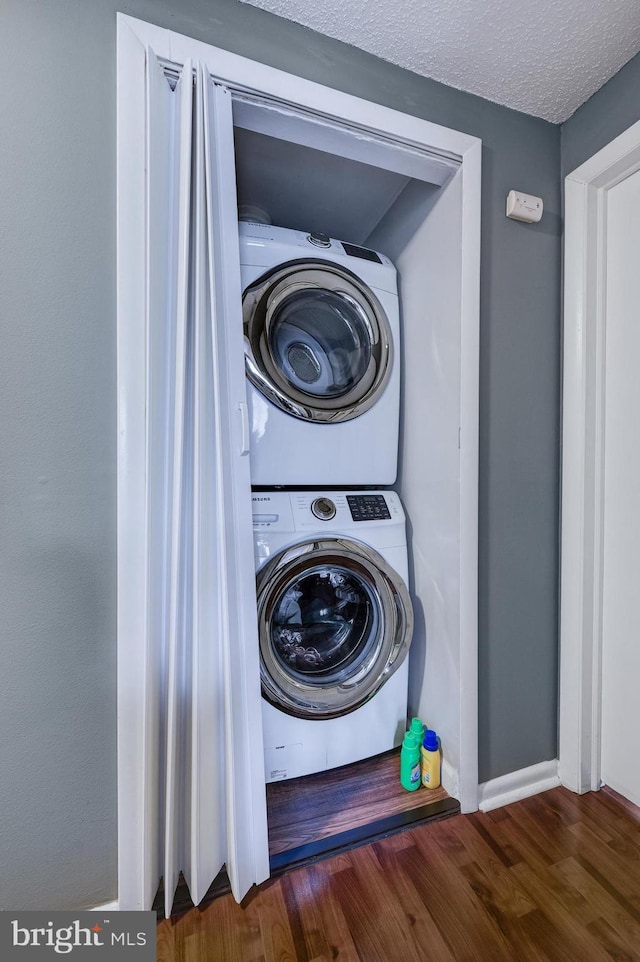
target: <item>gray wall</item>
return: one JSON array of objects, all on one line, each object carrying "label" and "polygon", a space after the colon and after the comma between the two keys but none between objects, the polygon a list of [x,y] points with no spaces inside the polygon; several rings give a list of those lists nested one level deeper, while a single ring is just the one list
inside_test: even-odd
[{"label": "gray wall", "polygon": [[603,87],[590,98],[561,128],[561,162],[563,178],[621,133],[640,119],[640,54],[626,65]]},{"label": "gray wall", "polygon": [[[480,776],[483,780],[556,756],[557,541],[560,223],[559,128],[424,79],[232,0],[2,0],[0,14],[5,62],[1,97],[0,286],[2,292],[0,378],[3,417],[0,423],[2,534],[0,546],[4,696],[0,704],[0,909],[82,907],[116,896],[115,671],[115,13],[117,9],[365,98],[481,137],[484,143],[481,326],[480,583]],[[540,225],[526,226],[504,219],[505,195],[511,187],[543,196],[546,212]]]}]

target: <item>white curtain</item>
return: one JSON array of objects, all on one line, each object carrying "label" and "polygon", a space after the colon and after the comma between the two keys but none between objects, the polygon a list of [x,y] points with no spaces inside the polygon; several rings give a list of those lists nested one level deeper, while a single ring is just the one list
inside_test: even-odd
[{"label": "white curtain", "polygon": [[213,84],[204,65],[186,62],[174,91],[152,51],[147,48],[145,81],[146,355],[145,545],[141,551],[144,567],[144,637],[119,638],[119,658],[128,658],[124,643],[141,647],[135,662],[143,666],[137,694],[143,702],[140,731],[119,731],[120,752],[130,748],[141,769],[131,775],[131,816],[142,834],[139,849],[130,856],[120,847],[120,908],[150,908],[161,876],[164,881],[165,914],[169,916],[180,871],[184,873],[194,904],[198,904],[224,864],[238,901],[252,884],[269,876],[261,740],[260,701],[243,352],[231,105],[230,92]]}]

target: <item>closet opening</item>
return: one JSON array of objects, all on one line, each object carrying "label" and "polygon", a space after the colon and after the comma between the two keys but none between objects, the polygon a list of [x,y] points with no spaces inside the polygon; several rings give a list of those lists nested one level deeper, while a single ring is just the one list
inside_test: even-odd
[{"label": "closet opening", "polygon": [[[460,729],[460,508],[462,189],[460,159],[392,142],[282,106],[234,97],[234,133],[237,200],[240,219],[334,239],[387,256],[397,268],[400,306],[400,427],[397,479],[381,487],[398,493],[406,514],[410,593],[416,618],[409,656],[408,718],[417,715],[440,733],[443,750],[443,787],[432,794],[423,789],[409,794],[399,785],[399,747],[376,757],[312,774],[267,783],[267,813],[272,871],[380,834],[406,827],[407,823],[459,811]],[[270,485],[257,485],[256,490],[268,492]]]},{"label": "closet opening", "polygon": [[[439,732],[443,751],[442,788],[465,812],[477,809],[477,539],[478,373],[481,143],[478,139],[293,76],[201,42],[120,14],[118,18],[117,352],[118,366],[118,893],[120,909],[147,909],[163,876],[167,907],[180,869],[196,902],[224,864],[237,899],[270,875],[264,781],[260,775],[247,780],[246,754],[262,747],[254,548],[237,205],[266,211],[275,225],[316,238],[319,255],[325,236],[334,237],[365,267],[388,258],[397,271],[399,286],[399,470],[396,477],[364,479],[351,519],[382,509],[370,486],[377,485],[387,510],[397,498],[406,515],[405,583],[410,587],[414,622],[409,656],[408,715],[417,715]],[[367,632],[379,616],[366,557],[352,568],[346,564],[328,594],[366,612],[343,635],[359,666],[375,654]],[[218,591],[209,629],[199,632],[166,633],[165,601],[186,597],[174,585],[187,580],[194,607],[211,598],[178,562],[186,543],[215,548],[215,559],[198,555],[203,584]],[[200,406],[214,424],[195,458],[183,394],[193,400],[193,360],[172,340],[192,319],[217,348],[198,352],[213,403]],[[343,369],[344,378],[323,397],[321,354],[289,342],[285,323],[280,344],[299,380],[317,384],[320,410],[369,375],[367,366]],[[357,338],[375,326],[354,285],[351,315]],[[175,468],[184,452],[166,429],[168,416],[187,436],[187,472]],[[208,527],[190,521],[192,499],[179,488],[186,472]],[[185,528],[166,537],[166,479],[171,480],[173,515]],[[342,670],[341,632],[335,631],[335,657],[320,668],[337,678]],[[193,273],[197,297],[184,296]],[[327,518],[330,497],[314,507]],[[303,578],[297,590],[309,592],[315,582]],[[298,676],[308,683],[308,665],[297,666]]]}]

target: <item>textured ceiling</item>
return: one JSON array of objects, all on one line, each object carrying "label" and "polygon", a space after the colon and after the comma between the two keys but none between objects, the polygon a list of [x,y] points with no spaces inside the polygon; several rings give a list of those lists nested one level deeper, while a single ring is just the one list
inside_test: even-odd
[{"label": "textured ceiling", "polygon": [[640,0],[452,0],[335,0],[249,0],[253,5],[347,43],[427,77],[509,107],[558,123],[566,119],[640,50]]}]

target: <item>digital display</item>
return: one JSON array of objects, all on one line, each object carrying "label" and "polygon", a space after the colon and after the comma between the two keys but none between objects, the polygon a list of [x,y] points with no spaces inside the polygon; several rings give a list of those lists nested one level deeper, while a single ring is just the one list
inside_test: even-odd
[{"label": "digital display", "polygon": [[384,495],[372,495],[347,495],[347,501],[353,521],[390,520],[391,517],[387,503]]},{"label": "digital display", "polygon": [[382,260],[376,252],[357,246],[343,242],[342,245],[345,251],[348,255],[382,264]]}]

